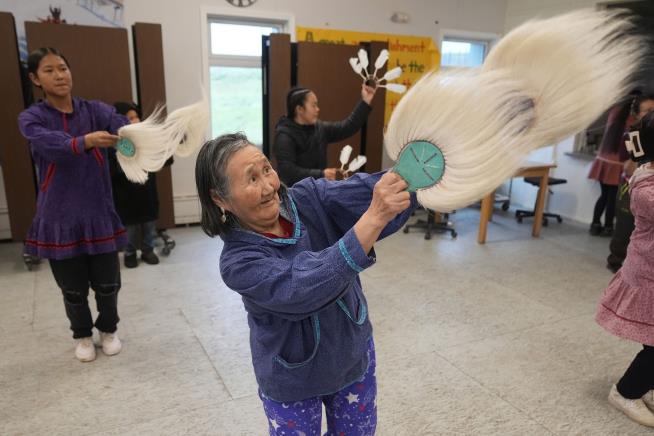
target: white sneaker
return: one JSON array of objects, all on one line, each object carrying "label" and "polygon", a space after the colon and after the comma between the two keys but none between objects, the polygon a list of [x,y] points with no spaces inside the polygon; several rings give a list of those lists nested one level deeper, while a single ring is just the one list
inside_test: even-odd
[{"label": "white sneaker", "polygon": [[86,337],[78,340],[77,345],[75,349],[75,354],[76,358],[82,362],[90,362],[96,359],[96,353],[95,346],[93,342],[92,337]]},{"label": "white sneaker", "polygon": [[654,427],[654,415],[648,408],[642,399],[631,400],[623,397],[617,390],[616,385],[613,385],[610,391],[608,398],[609,403],[622,412],[631,419],[639,424],[650,427]]},{"label": "white sneaker", "polygon": [[649,390],[642,398],[642,400],[651,411],[654,412],[654,390]]},{"label": "white sneaker", "polygon": [[118,354],[122,348],[122,344],[116,333],[112,333],[100,332],[101,343],[102,349],[104,353],[109,356]]}]

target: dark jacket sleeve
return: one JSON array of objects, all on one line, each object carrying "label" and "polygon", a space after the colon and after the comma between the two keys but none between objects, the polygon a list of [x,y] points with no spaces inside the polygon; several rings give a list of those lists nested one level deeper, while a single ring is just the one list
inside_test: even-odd
[{"label": "dark jacket sleeve", "polygon": [[323,178],[323,170],[317,169],[304,168],[297,165],[296,147],[293,138],[289,135],[283,132],[279,132],[276,136],[275,141],[274,150],[277,161],[278,172],[282,181],[289,186],[307,177],[319,178]]},{"label": "dark jacket sleeve", "polygon": [[321,126],[324,137],[327,143],[337,142],[345,139],[355,134],[357,131],[361,129],[372,109],[371,107],[363,101],[360,101],[355,107],[349,117],[342,121],[338,122],[321,122]]}]

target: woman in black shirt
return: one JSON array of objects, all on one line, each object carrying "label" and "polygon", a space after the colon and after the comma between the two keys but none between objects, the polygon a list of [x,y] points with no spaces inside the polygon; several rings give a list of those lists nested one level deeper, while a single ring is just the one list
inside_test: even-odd
[{"label": "woman in black shirt", "polygon": [[287,95],[287,114],[281,118],[276,127],[274,150],[280,178],[287,186],[291,186],[298,181],[308,177],[319,178],[336,179],[338,168],[327,168],[327,145],[348,138],[361,129],[372,109],[370,105],[377,89],[363,85],[361,93],[362,100],[358,103],[349,117],[341,122],[326,122],[318,119],[319,109],[316,94],[309,89],[298,87],[291,89]]}]

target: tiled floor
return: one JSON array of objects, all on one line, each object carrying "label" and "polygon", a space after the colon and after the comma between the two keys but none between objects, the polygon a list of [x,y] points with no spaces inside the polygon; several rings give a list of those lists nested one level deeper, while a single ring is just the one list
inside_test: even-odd
[{"label": "tiled floor", "polygon": [[[584,227],[565,223],[544,228],[541,239],[530,238],[530,223],[520,224],[500,214],[490,226],[487,245],[476,244],[478,211],[471,209],[452,215],[460,237],[436,236],[429,242],[417,233],[395,235],[377,245],[378,264],[362,274],[375,332],[378,359],[379,407],[378,435],[627,435],[652,434],[612,409],[605,400],[609,389],[639,348],[606,333],[593,322],[594,307],[611,274],[604,268],[609,240],[589,237]],[[0,244],[0,435],[266,435],[267,424],[258,399],[250,360],[247,323],[240,299],[221,282],[217,268],[221,242],[205,237],[197,226],[170,231],[178,246],[159,266],[142,265],[133,270],[122,270],[123,286],[120,295],[120,334],[125,346],[120,355],[109,358],[101,354],[93,364],[76,362],[61,299],[46,263],[30,273],[21,263],[19,244]]]}]

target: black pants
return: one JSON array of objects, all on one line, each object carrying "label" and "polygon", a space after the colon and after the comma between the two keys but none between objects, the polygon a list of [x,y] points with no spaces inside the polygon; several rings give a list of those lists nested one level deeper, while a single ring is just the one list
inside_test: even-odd
[{"label": "black pants", "polygon": [[601,194],[595,205],[593,219],[593,223],[597,224],[601,224],[601,216],[605,211],[605,227],[609,227],[612,228],[615,214],[615,208],[618,186],[604,184],[600,182],[601,190]]},{"label": "black pants", "polygon": [[94,325],[88,303],[89,285],[95,292],[95,299],[99,315],[95,322],[95,327],[102,332],[112,333],[116,331],[119,320],[117,309],[117,295],[121,285],[118,256],[117,252],[97,255],[83,255],[69,259],[49,261],[55,280],[62,291],[66,313],[70,321],[70,327],[73,332],[73,338],[91,337]]},{"label": "black pants", "polygon": [[641,397],[650,390],[654,389],[654,347],[643,344],[643,349],[638,353],[625,373],[618,383],[617,388],[618,392],[624,397],[628,399],[637,399]]},{"label": "black pants", "polygon": [[610,253],[607,259],[607,264],[616,269],[620,268],[626,256],[630,238],[635,226],[634,218],[630,210],[630,196],[628,187],[628,183],[624,182],[619,188],[616,204],[615,227],[609,247]]}]

